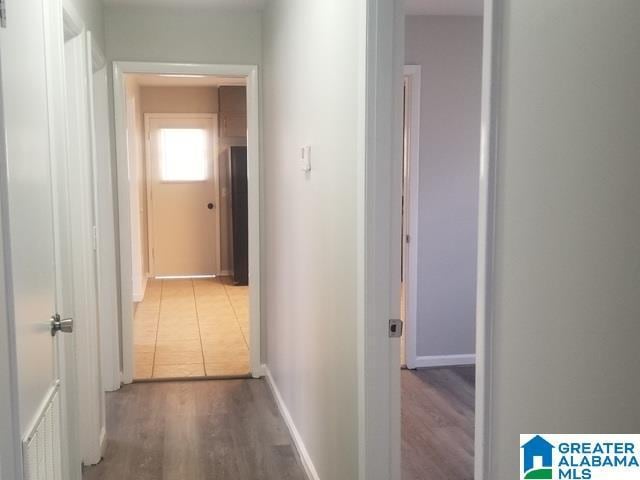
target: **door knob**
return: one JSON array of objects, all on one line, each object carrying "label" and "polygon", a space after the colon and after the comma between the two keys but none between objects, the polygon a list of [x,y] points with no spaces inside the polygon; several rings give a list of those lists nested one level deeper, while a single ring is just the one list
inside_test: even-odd
[{"label": "door knob", "polygon": [[59,332],[66,333],[73,333],[73,318],[61,319],[60,315],[56,313],[55,315],[51,317],[51,335],[54,336]]},{"label": "door knob", "polygon": [[214,209],[215,205],[212,203],[208,203],[207,208],[210,210]]}]

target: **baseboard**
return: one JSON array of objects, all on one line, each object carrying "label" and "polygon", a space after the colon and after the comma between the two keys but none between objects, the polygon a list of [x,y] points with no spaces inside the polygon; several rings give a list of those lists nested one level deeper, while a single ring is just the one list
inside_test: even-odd
[{"label": "baseboard", "polygon": [[100,437],[100,447],[99,445],[101,458],[105,456],[104,455],[106,450],[106,438],[107,434],[105,425],[101,430]]},{"label": "baseboard", "polygon": [[229,270],[224,270],[217,274],[217,276],[231,276],[233,275],[233,271]]},{"label": "baseboard", "polygon": [[132,295],[134,303],[138,303],[143,301],[146,290],[147,284],[147,278],[145,277],[142,282],[141,289],[140,291],[134,291]]},{"label": "baseboard", "polygon": [[415,359],[415,364],[408,368],[416,368],[439,367],[450,366],[471,365],[476,363],[476,354],[461,354],[459,355],[451,355],[429,356],[420,356]]},{"label": "baseboard", "polygon": [[261,378],[266,377],[267,374],[266,369],[267,369],[266,365],[262,364],[254,371],[252,368],[252,377],[255,378]]},{"label": "baseboard", "polygon": [[321,480],[311,459],[309,454],[289,412],[279,391],[269,368],[266,364],[262,366],[269,386],[272,392],[279,410],[287,426],[302,463],[304,469],[309,480]]}]

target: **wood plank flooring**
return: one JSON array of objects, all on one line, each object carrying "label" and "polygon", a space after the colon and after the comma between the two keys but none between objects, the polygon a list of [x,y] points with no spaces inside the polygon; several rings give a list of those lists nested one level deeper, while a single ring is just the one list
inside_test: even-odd
[{"label": "wood plank flooring", "polygon": [[125,386],[120,391],[107,394],[107,447],[103,461],[99,465],[85,468],[83,480],[306,480],[294,446],[265,380],[236,380],[142,383]]},{"label": "wood plank flooring", "polygon": [[[83,480],[307,480],[294,447],[265,380],[238,380],[142,383],[125,386],[120,391],[107,394],[107,448],[104,459],[99,465],[85,469]],[[403,480],[473,480],[473,475],[475,370],[472,366],[402,371],[402,460]]]},{"label": "wood plank flooring", "polygon": [[402,480],[473,480],[474,446],[475,367],[453,367],[402,371]]}]

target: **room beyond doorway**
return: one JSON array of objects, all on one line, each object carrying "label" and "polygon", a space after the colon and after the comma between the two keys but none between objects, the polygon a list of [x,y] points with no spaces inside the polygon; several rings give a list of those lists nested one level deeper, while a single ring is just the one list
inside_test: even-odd
[{"label": "room beyond doorway", "polygon": [[[260,209],[258,93],[256,66],[184,65],[115,61],[114,92],[118,157],[118,190],[121,235],[122,337],[123,381],[204,377],[261,376],[260,351],[259,213]],[[137,155],[137,164],[130,162]]]}]

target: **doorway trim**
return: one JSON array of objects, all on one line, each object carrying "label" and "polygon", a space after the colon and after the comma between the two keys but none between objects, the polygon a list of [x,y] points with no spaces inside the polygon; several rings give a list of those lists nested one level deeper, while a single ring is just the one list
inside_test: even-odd
[{"label": "doorway trim", "polygon": [[214,198],[217,211],[215,224],[217,239],[216,248],[214,253],[215,275],[221,275],[221,227],[220,194],[219,155],[220,150],[218,129],[219,123],[218,113],[144,113],[145,155],[146,186],[147,212],[147,228],[148,256],[149,274],[154,277],[156,273],[153,245],[155,236],[153,216],[154,212],[152,190],[153,183],[150,132],[150,121],[154,119],[202,119],[210,121],[213,132],[213,167],[215,174],[214,182],[215,188]]},{"label": "doorway trim", "polygon": [[406,97],[405,104],[408,108],[405,114],[405,140],[407,160],[407,169],[404,188],[405,204],[403,223],[405,236],[402,240],[403,248],[404,290],[405,348],[405,361],[408,369],[417,369],[417,303],[419,216],[419,178],[421,93],[421,65],[404,65],[404,77],[406,81]]},{"label": "doorway trim", "polygon": [[[248,168],[249,262],[249,276],[250,280],[249,295],[250,331],[249,345],[251,374],[255,379],[264,375],[261,362],[260,271],[260,224],[261,218],[260,203],[261,195],[259,77],[257,65],[199,64],[123,61],[115,61],[113,65],[113,77],[118,203],[120,236],[119,240],[120,252],[120,274],[122,333],[122,382],[126,384],[133,382],[134,355],[133,348],[133,295],[131,281],[132,268],[127,143],[127,129],[125,75],[134,74],[215,75],[245,77],[247,82],[247,119],[248,135],[247,140]],[[115,345],[119,344],[119,338],[111,338]]]},{"label": "doorway trim", "polygon": [[475,480],[483,480],[492,478],[491,468],[493,455],[491,450],[493,413],[491,398],[493,383],[493,327],[494,305],[493,285],[495,284],[494,271],[494,257],[495,201],[500,129],[497,116],[499,106],[498,102],[500,87],[499,82],[501,67],[498,53],[502,50],[502,26],[500,16],[502,14],[503,0],[484,0],[482,71],[481,115],[480,167],[479,189],[476,320],[476,380],[475,413],[474,472]]},{"label": "doorway trim", "polygon": [[76,357],[75,368],[78,384],[78,404],[79,420],[74,420],[79,429],[79,444],[83,465],[96,465],[102,458],[106,444],[106,424],[105,401],[100,363],[98,283],[99,277],[97,249],[98,243],[96,224],[96,198],[95,155],[93,132],[92,79],[92,61],[91,36],[80,16],[70,5],[64,5],[63,10],[64,32],[65,104],[66,108],[67,170],[66,175],[68,194],[80,202],[78,207],[66,197],[69,220],[68,228],[74,254],[69,257],[72,280],[74,327]]},{"label": "doorway trim", "polygon": [[[387,176],[394,160],[394,140],[386,132],[395,132],[395,112],[402,103],[402,98],[397,96],[391,72],[401,73],[404,62],[404,11],[401,0],[367,0],[366,65],[365,71],[366,91],[364,113],[366,138],[364,144],[366,154],[364,212],[369,214],[370,220],[364,222],[365,258],[368,265],[363,274],[365,320],[361,318],[360,347],[365,363],[359,366],[361,407],[360,430],[360,480],[374,480],[381,479],[400,480],[399,456],[400,406],[398,401],[400,385],[393,371],[399,368],[399,357],[382,337],[383,327],[376,331],[374,322],[382,321],[373,306],[378,305],[380,313],[394,315],[393,302],[389,305],[385,298],[387,292],[393,292],[394,280],[382,263],[396,262],[393,248],[386,250],[383,241],[376,242],[376,235],[383,238],[388,221],[379,218],[394,214],[383,205],[376,207],[376,201],[391,204],[396,196],[394,178]],[[500,127],[497,120],[500,67],[498,54],[502,46],[502,29],[500,21],[504,0],[484,0],[482,90],[478,231],[476,332],[476,375],[474,479],[481,480],[491,479],[491,465],[495,454],[491,450],[492,426],[494,415],[491,403],[491,393],[493,389],[493,344],[494,226],[497,167]]]},{"label": "doorway trim", "polygon": [[22,455],[20,449],[21,439],[19,426],[17,364],[15,326],[15,317],[11,300],[11,272],[9,242],[9,228],[7,205],[7,164],[4,119],[3,86],[0,65],[0,220],[0,381],[5,392],[0,400],[0,431],[4,432],[0,437],[0,478],[22,478]]},{"label": "doorway trim", "polygon": [[402,132],[404,45],[404,6],[401,0],[367,0],[362,3],[361,46],[360,71],[361,85],[360,110],[358,181],[358,336],[358,402],[359,418],[358,441],[359,449],[358,480],[400,480],[401,468],[400,339],[389,336],[389,320],[400,318],[400,287],[401,245],[398,240],[401,224]]}]

